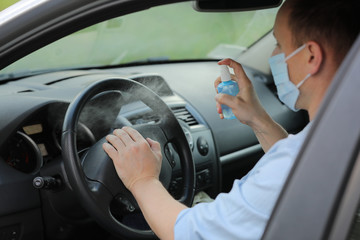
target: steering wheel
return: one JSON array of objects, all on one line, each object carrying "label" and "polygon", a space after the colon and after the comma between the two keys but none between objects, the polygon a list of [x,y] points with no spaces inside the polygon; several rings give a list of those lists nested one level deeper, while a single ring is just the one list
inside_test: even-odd
[{"label": "steering wheel", "polygon": [[[109,78],[94,83],[78,94],[68,107],[63,124],[62,137],[62,147],[65,169],[72,189],[76,194],[85,210],[102,226],[116,236],[128,239],[153,239],[157,236],[150,230],[141,230],[123,222],[119,216],[124,218],[140,210],[134,198],[121,181],[117,174],[112,161],[102,148],[102,144],[106,141],[105,136],[96,143],[79,159],[76,143],[77,128],[80,114],[86,103],[100,94],[117,91],[124,95],[130,95],[133,100],[141,101],[159,116],[160,120],[155,123],[132,126],[140,132],[143,136],[152,138],[160,143],[163,157],[161,171],[159,179],[168,190],[171,180],[173,167],[175,163],[172,156],[175,148],[180,159],[183,182],[183,189],[179,201],[190,207],[193,200],[195,189],[195,171],[191,151],[182,128],[173,113],[158,95],[145,86],[133,80],[121,78]],[[117,213],[113,211],[114,205]]]}]

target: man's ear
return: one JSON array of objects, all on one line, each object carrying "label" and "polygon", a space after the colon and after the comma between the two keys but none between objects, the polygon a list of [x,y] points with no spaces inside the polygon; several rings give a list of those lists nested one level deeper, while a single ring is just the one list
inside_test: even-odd
[{"label": "man's ear", "polygon": [[312,75],[315,75],[319,71],[321,66],[323,62],[323,52],[321,47],[317,42],[313,41],[309,41],[306,46],[307,54],[307,65],[308,71],[306,71]]}]

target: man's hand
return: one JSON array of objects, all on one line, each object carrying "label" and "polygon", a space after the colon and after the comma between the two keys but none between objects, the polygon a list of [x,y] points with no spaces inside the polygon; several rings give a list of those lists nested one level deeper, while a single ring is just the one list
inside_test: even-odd
[{"label": "man's hand", "polygon": [[[232,75],[232,80],[237,82],[240,90],[237,96],[232,96],[225,94],[217,94],[215,98],[217,105],[217,110],[219,113],[221,118],[223,118],[221,108],[221,104],[229,106],[239,121],[251,127],[255,124],[258,119],[263,119],[266,113],[260,102],[251,82],[245,73],[241,65],[233,60],[229,59],[224,59],[217,64],[222,65],[227,65],[234,70],[235,75]],[[217,87],[221,82],[220,77],[216,79],[214,85],[217,93]]]},{"label": "man's hand", "polygon": [[108,155],[113,160],[116,171],[124,184],[131,192],[134,196],[146,220],[151,228],[160,239],[174,239],[174,227],[178,214],[187,207],[174,199],[166,190],[159,180],[159,176],[161,168],[162,155],[159,143],[148,138],[144,139],[139,132],[129,127],[114,130],[113,134],[108,135],[106,138],[109,143],[104,143],[103,148]]},{"label": "man's hand", "polygon": [[[233,60],[229,59],[224,59],[217,64],[222,65],[227,65],[234,70],[235,75],[232,75],[232,79],[238,83],[239,89],[239,93],[235,96],[224,94],[217,94],[215,98],[217,110],[221,118],[223,118],[222,114],[221,105],[222,104],[229,106],[232,110],[234,114],[240,122],[249,126],[252,128],[260,143],[265,152],[276,142],[281,139],[287,137],[287,132],[268,115],[262,106],[251,82],[245,73],[241,65]],[[214,85],[217,92],[217,87],[221,82],[220,76],[215,82]]]},{"label": "man's hand", "polygon": [[113,130],[113,134],[108,135],[105,139],[110,143],[104,143],[103,148],[105,151],[113,161],[116,171],[125,186],[132,192],[135,186],[149,180],[156,179],[158,180],[161,168],[162,155],[159,143],[149,138],[145,139],[143,137],[139,132],[129,127],[124,127],[120,129]]}]

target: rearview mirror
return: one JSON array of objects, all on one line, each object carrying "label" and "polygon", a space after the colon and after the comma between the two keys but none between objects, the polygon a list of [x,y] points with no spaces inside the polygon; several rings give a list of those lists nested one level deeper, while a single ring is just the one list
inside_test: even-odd
[{"label": "rearview mirror", "polygon": [[195,0],[195,4],[194,6],[195,10],[199,11],[208,12],[224,12],[241,11],[245,11],[261,9],[277,7],[282,3],[282,0]]}]

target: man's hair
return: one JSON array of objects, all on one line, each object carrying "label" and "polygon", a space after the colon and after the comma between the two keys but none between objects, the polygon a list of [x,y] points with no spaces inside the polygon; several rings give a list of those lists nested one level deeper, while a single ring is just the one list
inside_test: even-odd
[{"label": "man's hair", "polygon": [[360,0],[287,0],[284,4],[289,10],[289,25],[294,41],[294,46],[300,46],[308,41],[314,41],[324,46],[331,48],[334,54],[335,60],[339,65],[349,50],[359,34],[360,28]]}]

